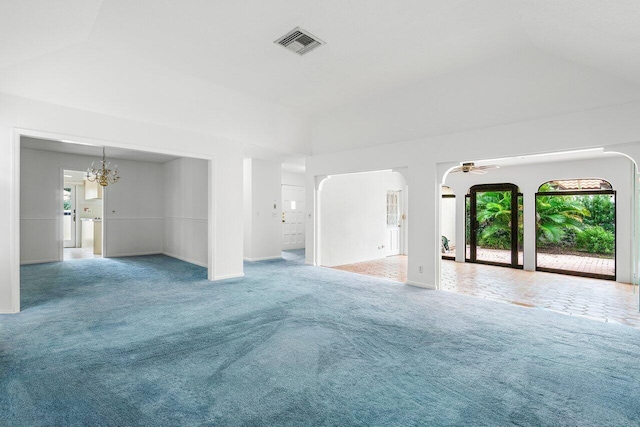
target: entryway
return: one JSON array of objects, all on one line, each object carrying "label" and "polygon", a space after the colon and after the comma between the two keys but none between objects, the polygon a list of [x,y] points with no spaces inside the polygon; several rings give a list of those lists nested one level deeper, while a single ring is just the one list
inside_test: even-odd
[{"label": "entryway", "polygon": [[103,209],[103,199],[104,189],[96,182],[87,180],[85,171],[68,170],[64,169],[62,173],[63,214],[62,218],[63,240],[63,261],[80,259],[101,258],[102,254],[103,229],[102,225]]},{"label": "entryway", "polygon": [[301,186],[281,184],[282,198],[282,250],[288,250],[304,248],[305,242],[305,224],[304,220],[305,204],[305,187]]}]

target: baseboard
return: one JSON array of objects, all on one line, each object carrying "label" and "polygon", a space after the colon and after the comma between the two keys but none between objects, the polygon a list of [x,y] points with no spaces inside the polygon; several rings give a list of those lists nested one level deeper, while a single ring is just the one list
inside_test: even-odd
[{"label": "baseboard", "polygon": [[270,257],[252,258],[242,258],[246,261],[252,262],[261,261],[271,260],[278,259],[282,259],[282,256],[274,256]]},{"label": "baseboard", "polygon": [[166,252],[162,252],[162,254],[176,259],[196,265],[206,268],[208,268],[208,266],[206,263],[202,263],[198,261],[193,260],[189,258],[180,256],[170,253]]},{"label": "baseboard", "polygon": [[40,264],[43,263],[62,262],[61,261],[60,259],[50,259],[49,260],[45,260],[25,261],[21,261],[20,264],[21,265]]},{"label": "baseboard", "polygon": [[20,312],[18,311],[13,310],[11,311],[6,311],[0,310],[0,315],[7,314],[16,314]]},{"label": "baseboard", "polygon": [[213,281],[225,280],[228,279],[244,277],[245,276],[244,273],[234,273],[236,274],[232,274],[214,277]]},{"label": "baseboard", "polygon": [[112,258],[129,257],[140,256],[153,255],[157,255],[164,254],[160,251],[153,251],[151,252],[145,252],[133,253],[117,254],[113,255],[109,254],[108,256],[103,258]]},{"label": "baseboard", "polygon": [[417,282],[407,281],[406,284],[411,286],[418,287],[426,289],[430,289],[434,290],[436,289],[435,285],[426,284]]}]

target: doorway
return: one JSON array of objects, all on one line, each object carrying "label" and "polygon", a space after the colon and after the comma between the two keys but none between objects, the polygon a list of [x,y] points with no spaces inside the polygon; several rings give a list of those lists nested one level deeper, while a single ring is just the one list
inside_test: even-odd
[{"label": "doorway", "polygon": [[282,250],[302,249],[305,245],[305,226],[304,222],[305,192],[305,187],[301,186],[290,185],[282,184]]},{"label": "doorway", "polygon": [[401,206],[401,190],[387,190],[386,207],[387,239],[387,247],[386,256],[394,256],[400,254],[401,238],[401,221],[400,212],[402,211]]},{"label": "doorway", "polygon": [[471,187],[467,199],[467,226],[466,233],[467,245],[466,262],[486,264],[522,269],[524,261],[523,252],[523,206],[522,195],[516,185],[507,183],[499,184],[484,184]]},{"label": "doorway", "polygon": [[86,171],[64,170],[63,171],[63,252],[63,260],[102,258],[103,214],[103,199],[104,189],[96,182],[91,182],[86,179]]}]

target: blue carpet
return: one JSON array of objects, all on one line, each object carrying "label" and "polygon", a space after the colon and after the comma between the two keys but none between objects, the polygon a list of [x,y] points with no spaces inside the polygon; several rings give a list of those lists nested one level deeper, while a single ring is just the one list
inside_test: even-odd
[{"label": "blue carpet", "polygon": [[637,368],[640,354],[640,330],[448,293],[419,289],[384,280],[304,265],[301,252],[291,252],[284,259],[246,264],[246,278],[207,283],[205,269],[163,256],[84,260],[26,266],[22,268],[22,314],[0,316],[0,425],[164,426],[169,425],[382,425],[640,425],[640,375]]}]

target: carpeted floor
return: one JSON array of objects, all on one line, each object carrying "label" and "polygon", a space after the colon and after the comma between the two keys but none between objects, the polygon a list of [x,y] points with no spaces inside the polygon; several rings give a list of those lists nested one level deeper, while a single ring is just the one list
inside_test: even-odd
[{"label": "carpeted floor", "polygon": [[640,425],[640,330],[449,293],[425,290],[335,270],[305,266],[300,253],[288,253],[286,259],[246,264],[246,278],[213,283],[207,282],[205,269],[163,256],[85,260],[22,267],[22,314],[0,316],[0,424],[9,426],[66,425],[108,426],[227,425],[370,425],[391,426],[424,425]]}]

